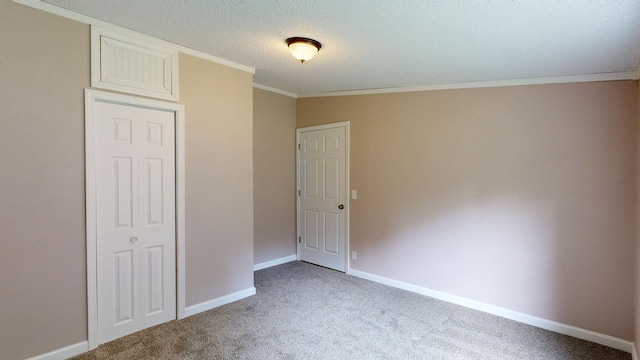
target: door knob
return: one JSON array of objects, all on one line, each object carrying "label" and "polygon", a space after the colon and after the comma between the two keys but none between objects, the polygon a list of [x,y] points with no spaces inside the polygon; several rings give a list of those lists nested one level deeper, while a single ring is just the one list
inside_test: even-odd
[{"label": "door knob", "polygon": [[138,241],[138,238],[134,236],[135,237],[131,237],[130,240],[131,243],[134,243]]},{"label": "door knob", "polygon": [[337,207],[342,210],[343,208],[344,210],[344,205],[342,204],[341,204]]}]

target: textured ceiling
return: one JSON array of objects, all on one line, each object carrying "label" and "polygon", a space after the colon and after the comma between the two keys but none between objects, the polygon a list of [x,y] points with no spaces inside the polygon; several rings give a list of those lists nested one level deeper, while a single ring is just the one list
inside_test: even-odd
[{"label": "textured ceiling", "polygon": [[[335,91],[436,85],[457,83],[637,71],[640,64],[640,1],[636,0],[440,0],[321,0],[182,0],[45,0],[45,2],[181,45],[256,69],[255,83],[301,95]],[[312,37],[324,45],[315,58],[303,64],[296,61],[289,52],[284,40],[292,36]]]}]

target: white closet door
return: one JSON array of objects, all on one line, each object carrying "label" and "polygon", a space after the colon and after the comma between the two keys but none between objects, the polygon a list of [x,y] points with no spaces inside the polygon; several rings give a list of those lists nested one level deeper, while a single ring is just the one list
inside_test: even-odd
[{"label": "white closet door", "polygon": [[176,318],[176,261],[175,253],[176,237],[175,214],[175,114],[171,112],[100,102],[95,104],[97,140],[96,149],[97,262],[98,308],[98,342],[102,343]]}]

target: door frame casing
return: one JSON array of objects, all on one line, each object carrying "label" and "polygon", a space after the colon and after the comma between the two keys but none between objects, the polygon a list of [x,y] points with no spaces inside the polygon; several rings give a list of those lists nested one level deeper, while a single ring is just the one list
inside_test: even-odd
[{"label": "door frame casing", "polygon": [[98,345],[98,304],[97,281],[97,222],[96,183],[96,146],[94,108],[93,104],[97,102],[104,102],[118,105],[131,106],[171,112],[175,113],[175,148],[176,224],[176,314],[178,319],[185,318],[185,112],[184,105],[90,89],[85,89],[85,179],[86,221],[87,283],[88,350],[95,349]]},{"label": "door frame casing", "polygon": [[345,273],[350,274],[350,201],[351,197],[350,182],[350,121],[339,122],[300,128],[296,128],[296,250],[296,258],[299,262],[301,257],[300,250],[301,225],[300,223],[301,219],[300,212],[301,211],[300,202],[301,196],[298,195],[301,190],[301,186],[300,182],[301,178],[300,155],[301,149],[297,148],[300,143],[300,137],[302,133],[306,132],[344,127],[345,129],[345,143],[346,147],[345,162],[346,175],[345,194],[346,209],[345,220]]}]

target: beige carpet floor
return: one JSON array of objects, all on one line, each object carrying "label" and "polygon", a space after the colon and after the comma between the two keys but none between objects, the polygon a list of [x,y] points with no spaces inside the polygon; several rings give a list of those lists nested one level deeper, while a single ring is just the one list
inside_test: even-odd
[{"label": "beige carpet floor", "polygon": [[78,360],[101,359],[490,359],[631,359],[631,355],[611,348],[566,336],[405,291],[375,283],[302,262],[293,262],[255,272],[256,295],[185,319],[173,321],[112,341],[73,359]]}]

